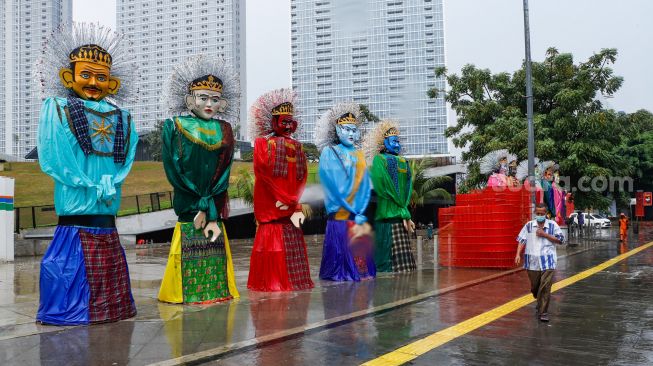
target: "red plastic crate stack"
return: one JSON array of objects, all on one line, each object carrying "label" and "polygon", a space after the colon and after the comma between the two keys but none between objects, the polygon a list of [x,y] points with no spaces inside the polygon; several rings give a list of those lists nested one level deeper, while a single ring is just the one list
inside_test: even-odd
[{"label": "red plastic crate stack", "polygon": [[508,190],[496,191],[490,188],[467,194],[459,194],[456,198],[456,206],[445,208],[439,210],[439,263],[443,266],[483,268],[511,268],[515,266],[514,261],[517,247],[516,238],[523,225],[530,219],[530,211],[529,192],[525,189],[514,191]]}]

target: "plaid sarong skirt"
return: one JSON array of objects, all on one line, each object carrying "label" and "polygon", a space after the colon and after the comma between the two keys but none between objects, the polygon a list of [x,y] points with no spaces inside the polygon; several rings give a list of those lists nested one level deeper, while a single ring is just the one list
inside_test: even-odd
[{"label": "plaid sarong skirt", "polygon": [[115,228],[91,228],[72,226],[58,226],[53,239],[41,263],[40,286],[40,301],[37,320],[46,324],[61,325],[74,325],[117,321],[135,316],[136,310],[131,292],[127,261]]},{"label": "plaid sarong skirt", "polygon": [[250,271],[248,281],[248,289],[256,291],[292,291],[310,289],[314,287],[309,268],[307,250],[302,230],[294,226],[288,219],[270,222],[260,223],[255,238],[250,261]]},{"label": "plaid sarong skirt", "polygon": [[409,235],[401,220],[384,221],[378,220],[375,224],[376,239],[375,260],[378,270],[384,272],[404,272],[416,270],[416,263],[414,258]]},{"label": "plaid sarong skirt", "polygon": [[403,272],[416,270],[416,263],[413,255],[408,232],[402,223],[392,223],[392,245],[391,249],[392,253],[392,263],[394,272]]}]

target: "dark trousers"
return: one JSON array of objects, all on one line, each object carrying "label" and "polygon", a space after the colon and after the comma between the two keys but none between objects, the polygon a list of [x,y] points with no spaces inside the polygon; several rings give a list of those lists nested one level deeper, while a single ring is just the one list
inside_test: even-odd
[{"label": "dark trousers", "polygon": [[531,285],[531,292],[537,300],[537,309],[539,314],[547,313],[549,304],[554,270],[537,271],[527,270],[527,272]]}]

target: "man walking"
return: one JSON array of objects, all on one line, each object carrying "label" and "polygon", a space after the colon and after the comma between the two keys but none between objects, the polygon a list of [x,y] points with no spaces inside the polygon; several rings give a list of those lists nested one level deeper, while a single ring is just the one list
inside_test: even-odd
[{"label": "man walking", "polygon": [[562,244],[564,241],[564,236],[559,226],[555,221],[546,219],[547,207],[543,202],[536,205],[535,211],[536,219],[526,223],[517,237],[519,243],[517,252],[514,263],[519,264],[521,260],[521,254],[525,247],[524,260],[524,267],[527,271],[528,276],[531,284],[531,291],[533,295],[537,300],[536,315],[541,322],[549,322],[548,309],[553,277],[557,259],[555,244]]}]

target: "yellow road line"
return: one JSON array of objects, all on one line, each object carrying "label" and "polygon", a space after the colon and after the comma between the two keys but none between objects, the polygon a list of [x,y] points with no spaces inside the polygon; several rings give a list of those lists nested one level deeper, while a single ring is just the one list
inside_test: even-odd
[{"label": "yellow road line", "polygon": [[[515,311],[535,301],[530,293],[508,302],[496,308],[469,319],[414,342],[405,346],[362,364],[364,366],[389,366],[400,365],[410,361],[450,341],[486,325]],[[589,269],[555,283],[552,287],[552,293],[591,276],[617,263],[653,246],[653,242],[640,246]]]}]

